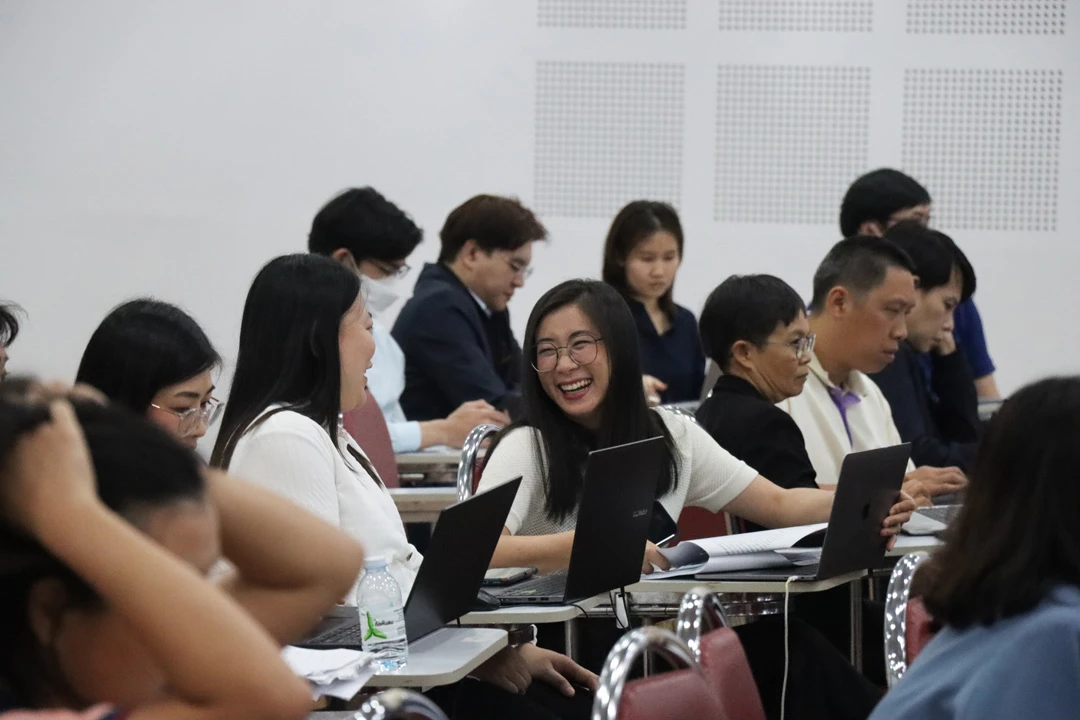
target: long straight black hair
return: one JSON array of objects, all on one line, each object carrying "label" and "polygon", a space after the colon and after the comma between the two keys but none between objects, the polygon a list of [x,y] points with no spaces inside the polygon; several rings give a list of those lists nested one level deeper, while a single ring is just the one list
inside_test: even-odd
[{"label": "long straight black hair", "polygon": [[929,588],[924,601],[938,623],[960,628],[975,624],[987,624],[1032,610],[1056,584],[1080,585],[1080,442],[1080,377],[1049,378],[1029,385],[1012,395],[991,420],[980,449],[963,508],[949,530],[946,545],[930,560],[927,570]]},{"label": "long straight black hair", "polygon": [[204,332],[193,318],[177,306],[150,298],[140,298],[125,302],[110,311],[92,335],[84,352],[76,376],[76,382],[90,385],[101,391],[112,401],[123,405],[140,414],[145,413],[154,396],[164,388],[185,381],[220,365],[220,357]]},{"label": "long straight black hair", "polygon": [[360,295],[361,285],[357,275],[327,257],[309,254],[294,254],[276,258],[263,267],[254,279],[246,300],[242,320],[236,368],[220,431],[212,456],[212,465],[227,469],[236,444],[268,406],[277,404],[308,417],[323,427],[335,442],[340,412],[341,379],[339,337],[341,321]]},{"label": "long straight black hair", "polygon": [[[665,439],[663,473],[658,483],[657,498],[667,494],[677,484],[677,458],[672,437],[663,421],[647,405],[642,384],[642,372],[636,327],[628,306],[616,289],[601,281],[579,279],[564,282],[545,293],[534,306],[527,324],[522,370],[523,418],[504,432],[518,426],[530,426],[539,436],[537,459],[547,479],[545,510],[549,517],[559,522],[577,507],[582,489],[584,464],[589,451],[661,436]],[[602,338],[610,368],[610,380],[601,408],[601,428],[594,434],[570,419],[546,393],[532,364],[536,357],[536,337],[540,323],[553,312],[573,304],[591,321]],[[490,452],[495,453],[497,441]]]}]

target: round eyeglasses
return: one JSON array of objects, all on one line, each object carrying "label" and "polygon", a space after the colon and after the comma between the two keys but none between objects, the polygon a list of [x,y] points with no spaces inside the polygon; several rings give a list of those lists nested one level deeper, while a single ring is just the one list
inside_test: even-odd
[{"label": "round eyeglasses", "polygon": [[787,342],[781,342],[773,341],[765,343],[767,344],[775,344],[784,345],[790,347],[793,351],[797,360],[801,360],[812,352],[816,342],[816,334],[810,333],[793,341]]},{"label": "round eyeglasses", "polygon": [[561,351],[566,350],[568,357],[578,366],[590,364],[597,358],[597,344],[604,340],[600,338],[596,338],[590,335],[578,335],[566,346],[557,346],[553,343],[544,342],[537,345],[535,358],[532,364],[535,370],[542,373],[554,371],[558,364]]},{"label": "round eyeglasses", "polygon": [[154,404],[150,404],[151,407],[173,415],[178,418],[177,435],[181,437],[185,437],[195,432],[200,422],[207,428],[213,425],[220,418],[225,404],[212,396],[203,406],[196,407],[181,411],[174,410]]}]

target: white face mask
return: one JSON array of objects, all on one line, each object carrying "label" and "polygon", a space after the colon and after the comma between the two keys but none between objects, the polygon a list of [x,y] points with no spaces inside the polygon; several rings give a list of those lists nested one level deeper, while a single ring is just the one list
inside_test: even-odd
[{"label": "white face mask", "polygon": [[366,293],[366,302],[369,312],[374,315],[387,310],[402,296],[395,288],[397,282],[391,278],[376,279],[362,276],[364,289]]}]

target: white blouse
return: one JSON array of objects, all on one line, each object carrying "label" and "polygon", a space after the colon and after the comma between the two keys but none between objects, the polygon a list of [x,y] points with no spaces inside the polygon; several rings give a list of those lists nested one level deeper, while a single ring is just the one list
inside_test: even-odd
[{"label": "white blouse", "polygon": [[[672,436],[675,445],[678,483],[660,501],[673,519],[678,520],[684,506],[693,506],[719,512],[744,490],[758,474],[754,469],[734,457],[715,442],[710,435],[692,420],[680,414],[664,411],[658,413]],[[577,516],[576,508],[561,523],[549,518],[545,511],[546,481],[536,454],[537,446],[543,451],[538,431],[530,427],[519,427],[506,434],[485,464],[477,491],[487,490],[522,475],[522,481],[506,522],[509,533],[517,535],[547,535],[575,529]]]},{"label": "white blouse", "polygon": [[[403,601],[407,598],[422,559],[421,554],[408,542],[403,524],[392,497],[383,485],[370,476],[346,449],[350,447],[360,454],[364,452],[344,429],[338,430],[336,443],[332,441],[326,430],[304,415],[291,411],[279,411],[247,433],[237,443],[229,467],[230,473],[283,496],[344,531],[361,543],[367,556],[384,555],[390,562],[389,569],[401,588]],[[346,604],[355,605],[355,585],[345,599]],[[272,405],[265,413],[278,408]]]}]

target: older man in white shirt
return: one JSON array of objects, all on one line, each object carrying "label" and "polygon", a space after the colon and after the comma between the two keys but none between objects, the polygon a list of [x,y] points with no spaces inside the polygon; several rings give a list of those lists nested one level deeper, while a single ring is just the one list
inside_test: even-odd
[{"label": "older man in white shirt", "polygon": [[[797,422],[806,442],[806,448],[817,475],[817,483],[825,488],[836,484],[844,457],[851,452],[896,445],[902,442],[886,398],[866,373],[878,372],[891,362],[907,334],[906,317],[916,303],[916,282],[910,257],[890,242],[877,237],[859,236],[841,241],[830,250],[815,274],[809,329],[816,335],[815,354],[809,366],[810,374],[802,393],[779,404]],[[929,498],[962,489],[968,481],[958,468],[911,467],[903,488],[916,499],[928,502]]]}]

